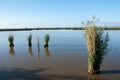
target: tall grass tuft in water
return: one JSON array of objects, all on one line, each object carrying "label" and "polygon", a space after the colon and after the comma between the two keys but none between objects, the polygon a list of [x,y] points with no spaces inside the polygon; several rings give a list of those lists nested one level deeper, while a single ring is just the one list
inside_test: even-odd
[{"label": "tall grass tuft in water", "polygon": [[8,39],[10,48],[12,46],[13,48],[14,44],[13,42],[14,40],[14,35],[13,34],[9,34]]},{"label": "tall grass tuft in water", "polygon": [[28,46],[32,46],[32,34],[29,34],[27,38],[28,42]]},{"label": "tall grass tuft in water", "polygon": [[44,47],[48,47],[49,40],[50,38],[49,39],[49,34],[46,34],[44,38]]},{"label": "tall grass tuft in water", "polygon": [[95,23],[94,18],[93,21],[87,21],[89,22],[85,23],[86,25],[86,29],[85,27],[86,36],[85,34],[86,38],[88,53],[88,73],[92,74],[97,73],[99,73],[102,61],[104,57],[104,56],[107,52],[108,43],[109,39],[108,33],[104,34],[104,30],[101,28],[96,26]]}]

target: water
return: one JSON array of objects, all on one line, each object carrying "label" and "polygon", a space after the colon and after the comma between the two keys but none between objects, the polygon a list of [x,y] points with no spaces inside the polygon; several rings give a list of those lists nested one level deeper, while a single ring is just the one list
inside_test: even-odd
[{"label": "water", "polygon": [[[0,80],[119,80],[120,78],[120,63],[119,65],[120,57],[119,59],[120,53],[120,47],[119,43],[120,39],[120,31],[108,31],[110,36],[109,49],[109,50],[108,54],[104,58],[101,70],[102,74],[92,76],[88,76],[87,69],[87,60],[88,56],[84,35],[84,31],[70,30],[50,30],[48,31],[45,30],[41,31],[20,31],[4,32],[0,32]],[[13,33],[15,38],[14,42],[15,46],[14,48],[10,48],[9,45],[7,38],[10,33]],[[48,48],[44,48],[44,37],[45,33],[50,35],[50,39],[49,46]],[[33,36],[32,44],[32,48],[28,47],[27,37],[30,32]],[[38,51],[37,38],[38,36],[40,39],[40,51]]]}]

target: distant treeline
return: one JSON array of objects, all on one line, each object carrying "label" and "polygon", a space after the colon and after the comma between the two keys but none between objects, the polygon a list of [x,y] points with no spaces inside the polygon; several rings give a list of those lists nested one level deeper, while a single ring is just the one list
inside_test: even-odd
[{"label": "distant treeline", "polygon": [[[62,27],[51,28],[53,27],[49,28],[6,28],[2,29],[4,28],[0,29],[0,31],[23,31],[36,30],[84,30],[86,28],[84,27],[64,27],[66,28]],[[101,27],[101,29],[108,30],[120,30],[120,27]]]}]

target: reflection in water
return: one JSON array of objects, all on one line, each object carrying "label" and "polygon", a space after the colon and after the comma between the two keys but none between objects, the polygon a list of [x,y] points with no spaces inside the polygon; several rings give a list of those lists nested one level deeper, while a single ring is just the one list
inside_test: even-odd
[{"label": "reflection in water", "polygon": [[38,62],[40,65],[40,46],[38,42]]},{"label": "reflection in water", "polygon": [[39,38],[40,37],[37,37],[37,41],[38,47],[38,51],[40,51],[40,46],[39,43],[40,45]]},{"label": "reflection in water", "polygon": [[102,80],[104,79],[100,79],[100,77],[96,75],[92,74],[89,74],[88,76],[88,80]]},{"label": "reflection in water", "polygon": [[88,80],[95,80],[94,75],[90,74],[88,76]]},{"label": "reflection in water", "polygon": [[29,46],[29,55],[32,56],[33,56],[32,46]]},{"label": "reflection in water", "polygon": [[100,74],[120,74],[120,70],[118,69],[119,70],[115,69],[117,70],[109,70],[101,71]]},{"label": "reflection in water", "polygon": [[15,51],[13,46],[12,45],[9,49],[9,52],[11,56],[15,56]]},{"label": "reflection in water", "polygon": [[40,50],[38,50],[38,62],[40,65]]},{"label": "reflection in water", "polygon": [[38,50],[38,62],[40,65],[40,48],[39,41],[39,37],[37,38]]},{"label": "reflection in water", "polygon": [[49,48],[47,47],[45,47],[45,53],[47,58],[51,57],[50,56]]}]

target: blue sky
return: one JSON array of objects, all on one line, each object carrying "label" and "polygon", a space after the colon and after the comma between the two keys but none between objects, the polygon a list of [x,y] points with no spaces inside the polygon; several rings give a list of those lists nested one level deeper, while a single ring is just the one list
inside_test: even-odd
[{"label": "blue sky", "polygon": [[104,23],[106,22],[110,23],[110,22],[114,24],[114,23],[119,24],[120,22],[120,0],[0,0],[0,27],[51,27],[49,26],[54,27],[62,26],[60,27],[69,26],[74,27],[79,26],[81,25],[81,21],[85,21],[91,19],[92,16],[96,16],[100,21]]}]

